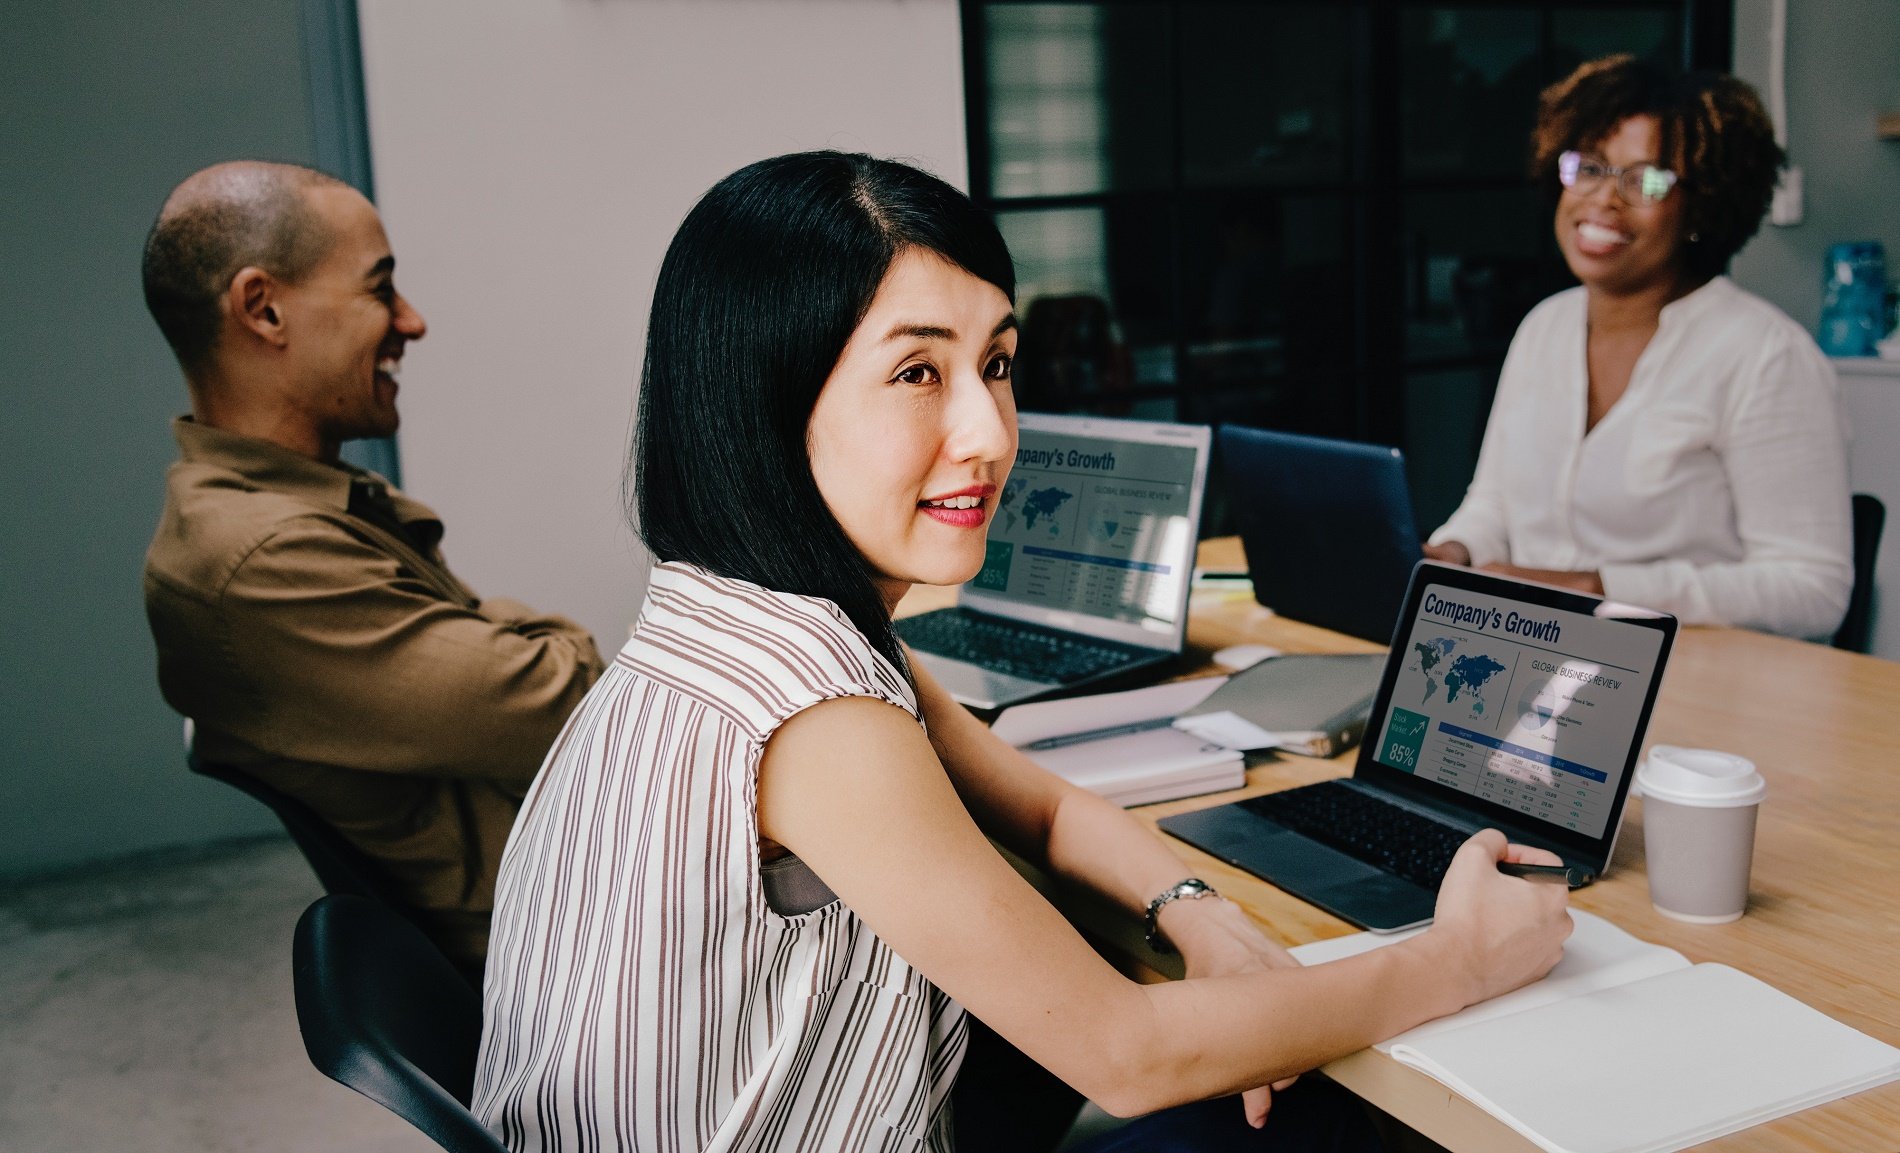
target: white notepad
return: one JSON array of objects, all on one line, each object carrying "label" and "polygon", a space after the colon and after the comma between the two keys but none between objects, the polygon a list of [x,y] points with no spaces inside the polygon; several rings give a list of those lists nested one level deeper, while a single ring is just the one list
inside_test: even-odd
[{"label": "white notepad", "polygon": [[[1737,970],[1717,964],[1692,965],[1678,952],[1641,941],[1586,911],[1571,911],[1577,927],[1558,966],[1540,982],[1401,1034],[1375,1047],[1439,1080],[1550,1153],[1668,1153],[1900,1078],[1900,1052]],[[1381,947],[1410,935],[1359,934],[1293,949],[1294,956],[1309,965]]]},{"label": "white notepad", "polygon": [[1236,788],[1245,783],[1244,758],[1239,752],[1170,727],[1170,720],[1217,689],[1226,678],[1208,678],[1157,684],[1148,688],[1018,705],[999,714],[991,730],[1049,770],[1124,807]]}]

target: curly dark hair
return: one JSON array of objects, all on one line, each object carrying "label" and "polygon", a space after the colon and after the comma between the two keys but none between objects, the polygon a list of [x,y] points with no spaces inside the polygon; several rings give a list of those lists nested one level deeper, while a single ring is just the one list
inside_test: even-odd
[{"label": "curly dark hair", "polygon": [[1531,175],[1555,195],[1560,191],[1556,160],[1564,150],[1595,148],[1631,116],[1652,115],[1659,121],[1661,161],[1677,173],[1679,194],[1684,197],[1684,238],[1695,238],[1681,247],[1684,271],[1700,279],[1719,274],[1757,230],[1767,210],[1785,157],[1775,140],[1772,124],[1756,92],[1742,80],[1713,72],[1682,73],[1627,54],[1586,62],[1568,76],[1542,92],[1532,141]]}]

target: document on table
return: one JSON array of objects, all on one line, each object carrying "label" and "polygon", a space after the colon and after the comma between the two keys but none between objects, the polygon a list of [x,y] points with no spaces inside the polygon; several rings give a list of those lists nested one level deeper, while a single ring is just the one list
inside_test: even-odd
[{"label": "document on table", "polygon": [[[1641,941],[1589,912],[1572,910],[1576,927],[1561,962],[1542,981],[1393,1037],[1375,1048],[1434,1077],[1551,1153],[1668,1153],[1900,1078],[1900,1052],[1737,970],[1718,964],[1691,965],[1679,952]],[[1394,943],[1415,933],[1391,935],[1358,934],[1294,948],[1303,964],[1319,964]]]},{"label": "document on table", "polygon": [[1215,677],[1165,683],[1141,689],[1029,703],[1004,710],[993,724],[992,731],[1050,771],[1123,806],[1150,803],[1238,787],[1245,782],[1243,754],[1170,727],[1170,722],[1182,711],[1202,701],[1227,679]]}]

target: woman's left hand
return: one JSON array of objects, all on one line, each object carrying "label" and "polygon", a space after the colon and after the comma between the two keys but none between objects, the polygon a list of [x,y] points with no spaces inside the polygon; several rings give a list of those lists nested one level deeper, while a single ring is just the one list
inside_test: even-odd
[{"label": "woman's left hand", "polygon": [[[1189,918],[1182,917],[1164,929],[1180,950],[1188,979],[1280,968],[1298,968],[1301,964],[1282,946],[1268,939],[1239,906],[1222,899],[1206,899],[1174,903],[1169,912],[1177,910],[1194,918],[1191,930],[1181,923]],[[1292,1086],[1298,1075],[1243,1092],[1242,1101],[1248,1123],[1257,1129],[1263,1126],[1271,1106],[1273,1093]]]}]

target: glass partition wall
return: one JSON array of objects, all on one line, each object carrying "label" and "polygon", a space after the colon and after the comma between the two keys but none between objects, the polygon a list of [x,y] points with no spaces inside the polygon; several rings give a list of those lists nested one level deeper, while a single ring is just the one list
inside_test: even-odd
[{"label": "glass partition wall", "polygon": [[[1412,4],[1391,0],[1109,3],[965,1],[963,13],[972,194],[993,211],[1017,261],[1022,332],[1016,383],[1023,408],[1215,423],[1225,421],[1398,445],[1407,450],[1421,525],[1435,525],[1455,506],[1469,477],[1505,344],[1530,305],[1569,282],[1550,232],[1551,205],[1524,173],[1538,90],[1584,60],[1622,50],[1694,67],[1727,67],[1729,15],[1720,0]],[[1225,529],[1218,505],[1209,508],[1208,531]]]}]

